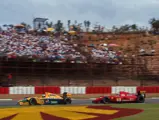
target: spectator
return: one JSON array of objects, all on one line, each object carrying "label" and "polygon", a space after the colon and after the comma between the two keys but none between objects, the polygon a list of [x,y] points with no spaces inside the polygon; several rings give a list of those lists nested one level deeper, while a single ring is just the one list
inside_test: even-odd
[{"label": "spectator", "polygon": [[10,72],[7,76],[8,80],[8,84],[10,85],[12,81],[12,74]]},{"label": "spectator", "polygon": [[[1,46],[0,47],[0,55],[3,56],[7,56],[7,58],[15,59],[19,58],[30,59],[35,62],[37,61],[54,62],[68,62],[75,63],[73,62],[83,63],[88,62],[85,60],[87,60],[85,56],[78,50],[78,45],[73,46],[75,45],[74,44],[70,42],[70,40],[69,36],[63,35],[59,37],[37,35],[27,34],[21,35],[11,31],[6,31],[6,33],[2,34],[1,33],[0,42]],[[88,50],[85,49],[85,52],[88,51],[87,53],[89,53],[94,60],[98,60],[95,62],[114,63],[118,63],[121,59],[120,55],[114,51],[109,49],[107,44],[103,44],[102,46],[95,46],[93,43],[92,46],[93,48],[90,53],[89,52]]]}]

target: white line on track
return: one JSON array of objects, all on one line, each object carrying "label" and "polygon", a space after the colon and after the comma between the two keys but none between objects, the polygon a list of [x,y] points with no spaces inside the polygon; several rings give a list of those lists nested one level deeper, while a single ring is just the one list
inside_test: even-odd
[{"label": "white line on track", "polygon": [[97,98],[93,98],[81,99],[76,99],[72,98],[72,100],[95,100]]},{"label": "white line on track", "polygon": [[12,99],[0,99],[0,101],[12,101]]},{"label": "white line on track", "polygon": [[159,97],[153,97],[150,99],[159,99]]}]

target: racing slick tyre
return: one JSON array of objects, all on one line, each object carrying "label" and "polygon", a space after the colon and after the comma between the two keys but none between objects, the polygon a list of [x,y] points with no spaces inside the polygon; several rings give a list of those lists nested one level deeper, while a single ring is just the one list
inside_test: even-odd
[{"label": "racing slick tyre", "polygon": [[137,103],[144,103],[145,102],[145,98],[141,95],[140,95],[138,96],[137,97]]},{"label": "racing slick tyre", "polygon": [[71,102],[71,99],[65,99],[64,102],[64,104],[71,104],[72,100]]},{"label": "racing slick tyre", "polygon": [[37,102],[35,98],[32,98],[29,100],[29,104],[32,105],[37,105]]},{"label": "racing slick tyre", "polygon": [[109,103],[110,101],[111,100],[107,97],[103,98],[102,102],[105,104]]}]

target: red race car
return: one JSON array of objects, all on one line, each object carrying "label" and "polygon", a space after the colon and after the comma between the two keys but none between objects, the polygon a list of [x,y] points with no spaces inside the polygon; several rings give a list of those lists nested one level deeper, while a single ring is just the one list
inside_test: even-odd
[{"label": "red race car", "polygon": [[146,96],[144,91],[138,91],[138,93],[136,94],[132,94],[128,92],[121,91],[119,94],[107,96],[102,96],[98,98],[97,98],[91,102],[93,103],[97,103],[95,104],[100,103],[105,103],[103,104],[112,103],[143,103],[145,102],[145,98]]}]

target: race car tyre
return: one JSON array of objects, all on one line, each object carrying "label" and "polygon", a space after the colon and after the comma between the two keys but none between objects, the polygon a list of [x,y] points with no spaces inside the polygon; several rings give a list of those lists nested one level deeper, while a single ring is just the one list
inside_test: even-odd
[{"label": "race car tyre", "polygon": [[104,97],[106,98],[103,98],[102,102],[105,104],[109,103],[110,101],[108,97]]},{"label": "race car tyre", "polygon": [[32,105],[37,105],[37,102],[35,98],[32,98],[29,100],[29,104]]},{"label": "race car tyre", "polygon": [[145,102],[145,98],[141,95],[137,96],[137,102],[140,103],[144,103]]},{"label": "race car tyre", "polygon": [[71,104],[72,100],[71,102],[71,99],[66,99],[64,102],[64,104]]},{"label": "race car tyre", "polygon": [[71,104],[72,100],[70,99],[68,99],[68,103]]}]

